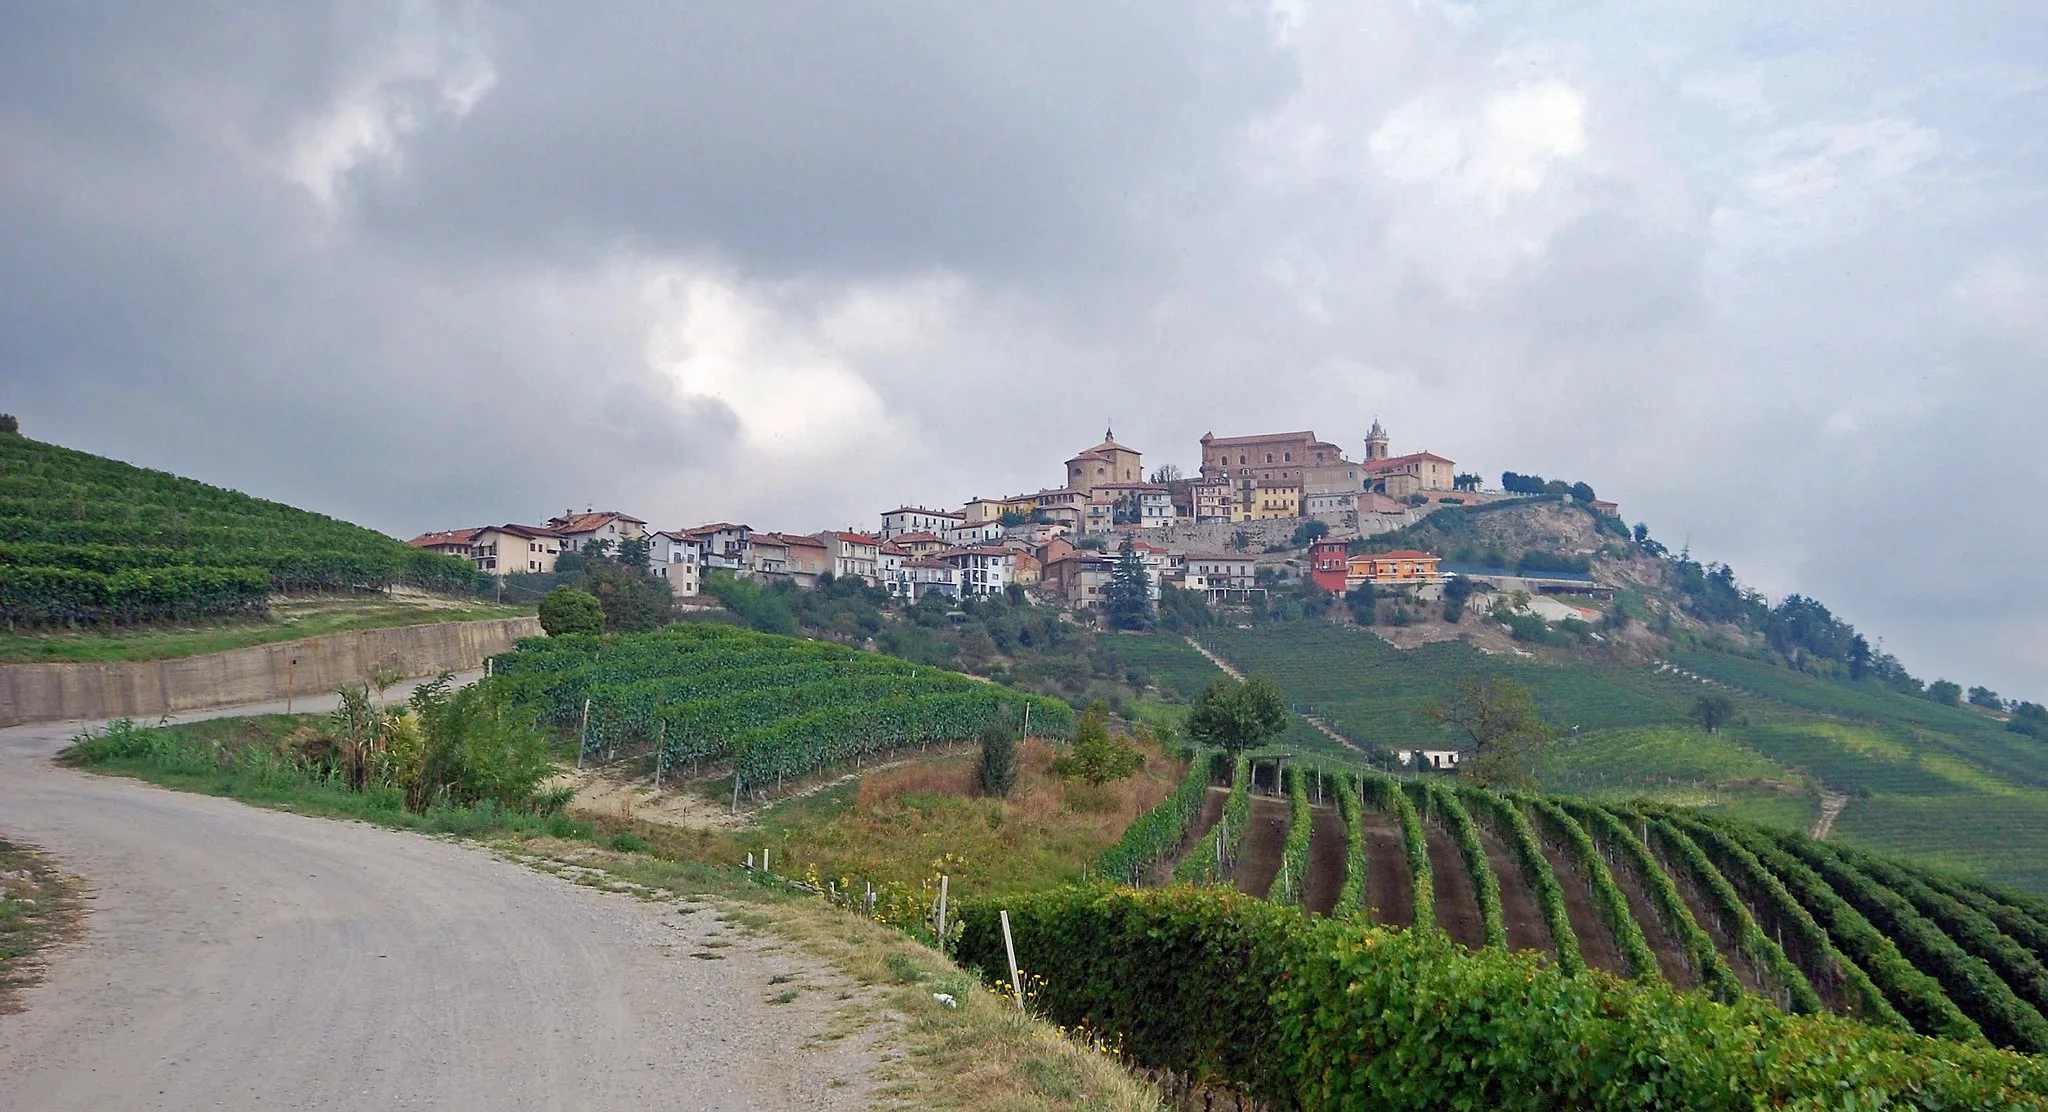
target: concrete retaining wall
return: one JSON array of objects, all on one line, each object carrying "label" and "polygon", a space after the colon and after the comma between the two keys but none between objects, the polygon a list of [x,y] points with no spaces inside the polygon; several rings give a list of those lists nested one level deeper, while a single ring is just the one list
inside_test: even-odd
[{"label": "concrete retaining wall", "polygon": [[380,668],[407,677],[480,669],[487,657],[510,650],[519,638],[543,633],[536,617],[383,628],[335,634],[173,660],[103,664],[61,663],[0,665],[0,727],[32,722],[155,716],[200,708],[249,704],[330,693],[344,684],[362,682]]}]

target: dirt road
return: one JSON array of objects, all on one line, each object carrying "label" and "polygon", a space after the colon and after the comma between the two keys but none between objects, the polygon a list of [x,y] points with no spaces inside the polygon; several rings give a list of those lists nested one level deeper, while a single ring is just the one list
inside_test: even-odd
[{"label": "dirt road", "polygon": [[[819,962],[718,923],[716,914],[598,892],[461,846],[358,824],[302,817],[52,767],[47,760],[76,727],[48,725],[0,730],[0,831],[40,845],[85,879],[91,898],[84,940],[57,951],[44,984],[23,994],[24,1014],[0,1017],[0,1109],[456,1109],[857,1108],[873,1099],[874,1048],[863,1037],[821,1042],[849,985]],[[789,1004],[770,1003],[774,976],[803,991]]]}]

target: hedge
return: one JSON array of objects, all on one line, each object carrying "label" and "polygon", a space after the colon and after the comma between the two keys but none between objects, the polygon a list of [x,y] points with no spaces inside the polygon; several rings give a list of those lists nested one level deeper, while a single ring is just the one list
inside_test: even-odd
[{"label": "hedge", "polygon": [[1035,1005],[1059,1023],[1107,1035],[1139,1066],[1180,1070],[1199,1082],[1232,1084],[1275,1109],[1555,1109],[1958,1108],[2048,1106],[2048,1063],[2012,1052],[1883,1030],[1832,1016],[1789,1016],[1752,997],[1728,1005],[1660,983],[1565,975],[1538,955],[1460,948],[1435,931],[1377,929],[1354,919],[1313,918],[1232,892],[1184,887],[1154,890],[1070,889],[964,905],[960,959],[988,971],[1006,968],[998,909],[1008,910],[1019,962],[1039,985]]},{"label": "hedge", "polygon": [[1369,873],[1362,818],[1362,789],[1355,776],[1341,777],[1337,794],[1340,817],[1344,824],[1346,841],[1346,869],[1344,882],[1331,914],[1341,915],[1363,910],[1368,906]]},{"label": "hedge", "polygon": [[1290,800],[1290,819],[1288,833],[1283,843],[1281,873],[1276,882],[1278,890],[1273,896],[1274,902],[1284,905],[1299,905],[1306,886],[1312,825],[1312,815],[1305,779],[1298,770],[1289,768],[1282,770]]},{"label": "hedge", "polygon": [[1099,856],[1094,870],[1103,877],[1136,884],[1142,871],[1177,848],[1186,836],[1189,824],[1199,815],[1209,787],[1210,751],[1194,750],[1188,754],[1188,768],[1175,792],[1132,823],[1116,844]]}]

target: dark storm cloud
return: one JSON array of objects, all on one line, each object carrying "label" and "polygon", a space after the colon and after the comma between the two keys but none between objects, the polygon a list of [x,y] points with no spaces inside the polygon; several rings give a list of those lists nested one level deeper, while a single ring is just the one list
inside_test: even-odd
[{"label": "dark storm cloud", "polygon": [[1590,480],[1631,515],[1770,592],[1816,594],[1923,671],[2048,696],[2047,604],[2021,590],[2048,529],[2014,501],[2048,480],[2032,431],[2048,407],[2045,19],[2026,9],[1672,7],[1585,14],[1543,6],[1286,2],[1263,5],[439,5],[15,7],[0,12],[0,398],[32,434],[295,502],[401,533],[610,502],[668,527],[727,516],[796,530],[865,522],[881,504],[1036,489],[1108,419],[1152,460],[1192,464],[1195,436],[1308,426],[1349,447],[1381,416],[1403,449],[1429,447],[1489,476],[1508,468]]}]

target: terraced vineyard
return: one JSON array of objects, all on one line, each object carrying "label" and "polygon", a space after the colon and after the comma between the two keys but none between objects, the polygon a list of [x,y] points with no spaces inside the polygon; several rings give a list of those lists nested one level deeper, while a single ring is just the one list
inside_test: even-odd
[{"label": "terraced vineyard", "polygon": [[13,627],[127,624],[259,613],[271,593],[406,585],[467,595],[476,575],[468,561],[429,553],[359,526],[210,485],[13,435],[0,435],[0,617]]},{"label": "terraced vineyard", "polygon": [[[1231,793],[1243,818],[1225,831],[1225,870],[1206,867],[1216,848],[1207,838],[1195,848],[1205,868],[1178,873],[1182,880],[1227,884],[1283,902],[1297,902],[1299,889],[1271,885],[1276,853],[1286,860],[1285,875],[1307,877],[1310,860],[1331,873],[1314,885],[1342,886],[1343,900],[1331,913],[1406,928],[1374,908],[1401,907],[1428,892],[1434,910],[1417,921],[1479,947],[1536,951],[1567,974],[1589,967],[1625,979],[1700,988],[1725,1001],[1761,997],[1792,1013],[1829,1011],[1900,1031],[2048,1054],[2048,902],[1852,849],[1695,810],[1499,794],[1437,780],[1396,780],[1369,772],[1342,775],[1342,821],[1315,821],[1313,837],[1298,826],[1309,813],[1308,772],[1289,768],[1285,793],[1247,796],[1241,783]],[[1406,859],[1379,852],[1368,869],[1366,843],[1399,830]],[[1258,869],[1257,876],[1235,876],[1229,863]],[[1149,829],[1153,845],[1172,842],[1159,829]]]},{"label": "terraced vineyard", "polygon": [[901,748],[971,738],[997,716],[1029,727],[1034,734],[1065,735],[1074,725],[1073,709],[1063,702],[1025,694],[951,672],[834,645],[704,623],[681,623],[656,633],[595,637],[584,635],[527,639],[512,653],[495,659],[493,680],[513,703],[548,724],[579,733],[584,753],[645,745],[658,751],[658,763],[670,769],[707,762],[730,762],[738,787],[758,785]]}]

